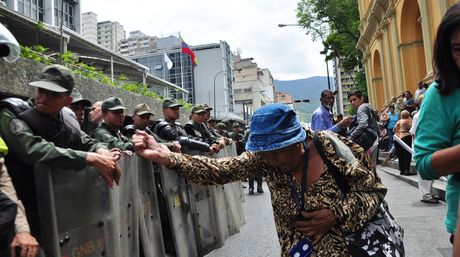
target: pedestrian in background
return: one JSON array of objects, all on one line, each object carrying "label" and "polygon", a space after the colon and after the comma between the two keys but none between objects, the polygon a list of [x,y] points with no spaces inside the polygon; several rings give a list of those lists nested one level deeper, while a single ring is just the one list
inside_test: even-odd
[{"label": "pedestrian in background", "polygon": [[311,127],[314,131],[325,130],[329,130],[338,133],[345,129],[350,125],[352,121],[352,117],[348,117],[341,120],[334,124],[332,110],[335,100],[335,96],[333,92],[329,90],[323,90],[321,94],[320,100],[321,104],[312,114],[311,123]]},{"label": "pedestrian in background", "polygon": [[[410,113],[406,110],[401,111],[401,117],[398,121],[393,129],[395,136],[402,140],[409,148],[412,143],[412,137],[410,131],[412,124],[412,120],[410,117]],[[404,148],[400,143],[396,142],[395,145],[396,155],[398,159],[398,163],[400,172],[400,175],[410,175],[410,166],[412,155],[409,151]]]},{"label": "pedestrian in background", "polygon": [[452,239],[456,229],[460,196],[460,164],[459,160],[460,152],[460,106],[459,102],[460,94],[460,2],[448,9],[438,28],[435,42],[433,59],[435,74],[435,80],[426,91],[420,111],[415,141],[415,155],[416,169],[423,179],[435,179],[449,174],[446,189],[447,212],[445,222],[446,228]]}]

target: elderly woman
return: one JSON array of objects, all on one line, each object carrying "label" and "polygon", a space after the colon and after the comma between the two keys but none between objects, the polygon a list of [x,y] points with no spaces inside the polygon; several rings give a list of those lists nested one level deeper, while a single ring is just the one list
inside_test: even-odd
[{"label": "elderly woman", "polygon": [[[282,251],[280,256],[369,256],[361,247],[357,254],[349,248],[346,236],[363,228],[379,209],[385,195],[386,190],[376,173],[370,170],[368,159],[362,148],[348,140],[328,131],[320,131],[315,138],[310,130],[303,129],[294,111],[285,104],[271,104],[258,109],[254,114],[251,121],[251,131],[246,147],[246,151],[237,157],[217,159],[173,153],[154,142],[153,138],[142,132],[138,132],[133,139],[139,155],[176,170],[179,174],[196,183],[205,184],[222,184],[250,177],[265,176],[271,193],[275,222]],[[380,232],[374,229],[358,235],[365,237],[361,239],[366,247],[377,252],[376,256],[383,256],[384,247],[369,247],[367,241],[375,242],[374,234]],[[398,250],[389,245],[390,250],[404,256],[401,235],[392,230],[393,242],[397,243]],[[346,183],[349,192],[342,191],[339,180]],[[314,249],[312,253],[307,252],[297,255],[298,251],[312,249],[312,245]],[[318,152],[314,142],[318,143]]]},{"label": "elderly woman", "polygon": [[[406,145],[410,147],[412,143],[412,137],[410,131],[412,124],[412,120],[410,114],[407,110],[403,110],[400,114],[400,119],[396,123],[393,129],[395,136],[402,140]],[[398,143],[396,143],[395,146],[396,151],[396,155],[398,159],[400,174],[403,175],[410,175],[410,169],[411,157],[412,157],[411,153],[406,150]]]}]

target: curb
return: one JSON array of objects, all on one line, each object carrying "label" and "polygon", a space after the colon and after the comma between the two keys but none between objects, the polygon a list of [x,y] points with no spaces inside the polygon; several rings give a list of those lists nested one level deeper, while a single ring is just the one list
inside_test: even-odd
[{"label": "curb", "polygon": [[[399,170],[390,167],[384,166],[383,166],[379,164],[377,167],[378,169],[403,181],[414,187],[418,187],[417,175],[413,175],[405,176],[399,174]],[[447,183],[439,180],[435,180],[431,192],[434,196],[435,195],[439,196],[440,200],[444,201],[445,203],[445,192]]]}]

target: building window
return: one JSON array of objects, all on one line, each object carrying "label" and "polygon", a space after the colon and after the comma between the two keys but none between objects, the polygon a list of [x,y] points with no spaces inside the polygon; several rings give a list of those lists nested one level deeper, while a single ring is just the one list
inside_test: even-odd
[{"label": "building window", "polygon": [[43,21],[43,0],[18,0],[17,4],[18,6],[18,11],[26,16],[39,21]]},{"label": "building window", "polygon": [[[58,26],[61,24],[61,16],[63,15],[64,20],[63,24],[73,30],[76,30],[74,22],[75,10],[74,11],[75,4],[70,3],[65,0],[54,0],[55,8],[55,25]],[[63,13],[62,11],[63,8]]]},{"label": "building window", "polygon": [[252,92],[252,88],[244,88],[244,93],[248,93]]}]

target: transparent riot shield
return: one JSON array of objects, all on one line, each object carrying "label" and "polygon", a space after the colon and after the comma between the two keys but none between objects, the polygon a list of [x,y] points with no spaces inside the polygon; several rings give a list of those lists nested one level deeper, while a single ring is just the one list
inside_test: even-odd
[{"label": "transparent riot shield", "polygon": [[139,245],[143,247],[143,257],[165,256],[155,185],[151,162],[133,156],[129,157],[124,156],[119,162],[122,174],[119,186],[110,189],[94,168],[89,167],[79,171],[58,169],[51,169],[45,165],[38,164],[34,169],[36,180],[38,206],[39,210],[41,234],[40,243],[47,257],[72,256],[94,257],[99,256],[122,257],[135,257],[140,256]]},{"label": "transparent riot shield", "polygon": [[117,235],[117,239],[114,241],[115,245],[122,256],[139,256],[139,207],[138,184],[138,165],[137,156],[134,155],[130,157],[124,157],[119,161],[119,165],[122,171],[122,175],[119,186],[111,190],[111,208],[113,219],[113,231],[114,235]]},{"label": "transparent riot shield", "polygon": [[[228,226],[229,234],[232,235],[239,232],[241,227],[245,222],[244,214],[241,202],[244,200],[244,195],[242,189],[242,184],[240,180],[235,182],[224,185],[224,191],[227,213]],[[225,147],[227,156],[229,157],[233,156],[237,156],[236,147],[235,143],[232,144]]]},{"label": "transparent riot shield", "polygon": [[110,190],[103,179],[101,179],[95,169],[89,168],[78,171],[72,170],[51,169],[46,165],[37,164],[34,169],[36,180],[38,208],[39,208],[41,234],[40,243],[47,257],[70,256],[121,256],[112,243],[116,239],[111,230],[112,219],[110,208]]},{"label": "transparent riot shield", "polygon": [[168,212],[171,230],[175,248],[176,256],[181,257],[194,257],[198,256],[197,242],[195,230],[194,220],[192,216],[192,209],[188,192],[188,188],[184,179],[177,176],[176,172],[168,169],[163,166],[159,166],[163,192],[166,198],[166,204]]},{"label": "transparent riot shield", "polygon": [[154,174],[152,167],[152,162],[139,157],[138,166],[138,186],[139,208],[139,226],[140,238],[142,245],[142,249],[145,257],[166,256],[164,247],[160,214],[159,213],[159,207],[156,189]]}]

